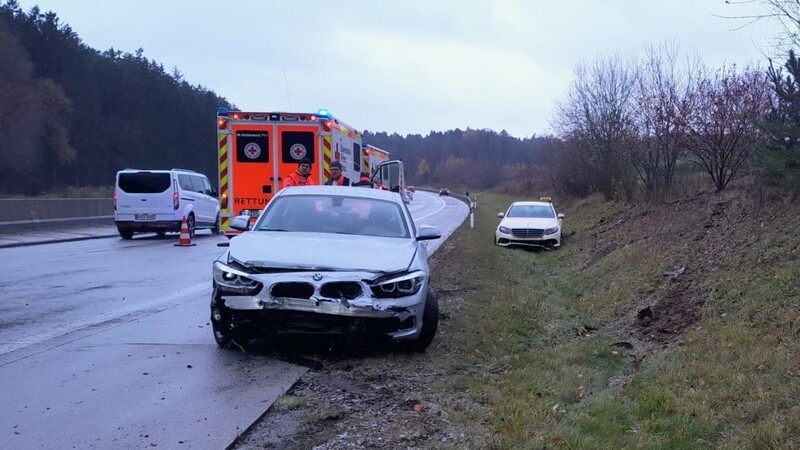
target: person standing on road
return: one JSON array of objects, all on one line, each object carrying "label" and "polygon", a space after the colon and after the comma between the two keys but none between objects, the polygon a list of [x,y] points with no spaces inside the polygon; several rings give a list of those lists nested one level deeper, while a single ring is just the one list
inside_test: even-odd
[{"label": "person standing on road", "polygon": [[325,185],[350,186],[350,179],[346,177],[342,174],[342,164],[338,161],[333,161],[330,165],[330,170],[331,174],[330,179],[325,182]]},{"label": "person standing on road", "polygon": [[315,184],[311,176],[311,162],[307,157],[299,161],[297,170],[286,177],[283,187],[313,185]]},{"label": "person standing on road", "polygon": [[370,180],[369,172],[362,171],[360,174],[360,178],[359,181],[353,183],[353,186],[362,187],[370,187],[370,188],[374,187]]}]

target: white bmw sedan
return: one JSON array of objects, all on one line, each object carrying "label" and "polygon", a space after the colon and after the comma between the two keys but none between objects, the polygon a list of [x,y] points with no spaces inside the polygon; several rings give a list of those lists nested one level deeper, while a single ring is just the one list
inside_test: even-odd
[{"label": "white bmw sedan", "polygon": [[494,240],[495,244],[501,246],[524,246],[541,247],[549,249],[556,249],[561,246],[561,231],[564,214],[557,212],[550,201],[523,201],[512,203],[506,213],[497,213],[502,220],[496,230]]},{"label": "white bmw sedan", "polygon": [[319,338],[338,340],[342,337],[359,335],[368,340],[378,338],[401,343],[415,350],[424,350],[433,340],[438,325],[438,302],[429,285],[430,273],[424,241],[441,237],[440,230],[429,226],[416,226],[401,196],[395,192],[355,187],[323,186],[302,186],[283,189],[275,195],[252,228],[248,228],[249,216],[238,216],[231,221],[231,227],[245,232],[230,240],[228,249],[213,265],[213,292],[211,302],[211,318],[215,340],[221,348],[245,346],[250,339],[275,335]]}]

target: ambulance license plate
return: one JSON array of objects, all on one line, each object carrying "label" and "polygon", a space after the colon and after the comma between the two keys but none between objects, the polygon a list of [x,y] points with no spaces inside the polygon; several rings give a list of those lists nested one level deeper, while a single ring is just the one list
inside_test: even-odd
[{"label": "ambulance license plate", "polygon": [[136,214],[135,216],[135,220],[140,221],[151,221],[155,220],[155,214],[148,214],[144,213],[146,214]]}]

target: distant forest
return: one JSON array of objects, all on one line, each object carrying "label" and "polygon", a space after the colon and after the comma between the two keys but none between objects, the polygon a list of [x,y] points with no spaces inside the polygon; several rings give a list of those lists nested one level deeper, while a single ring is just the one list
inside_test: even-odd
[{"label": "distant forest", "polygon": [[[141,48],[130,54],[113,48],[101,52],[85,45],[68,24],[62,23],[55,12],[42,12],[37,6],[24,13],[15,0],[7,0],[0,8],[0,193],[34,195],[71,187],[110,186],[117,170],[127,167],[152,168],[183,167],[206,173],[213,182],[217,170],[215,116],[218,107],[236,108],[233,104],[206,87],[190,84],[176,68],[168,71],[159,63],[145,57]],[[534,162],[539,138],[522,140],[488,130],[455,130],[423,136],[365,132],[364,141],[387,150],[405,162],[408,182],[417,184],[445,180],[462,185],[489,186],[497,183],[497,171],[502,164]]]}]

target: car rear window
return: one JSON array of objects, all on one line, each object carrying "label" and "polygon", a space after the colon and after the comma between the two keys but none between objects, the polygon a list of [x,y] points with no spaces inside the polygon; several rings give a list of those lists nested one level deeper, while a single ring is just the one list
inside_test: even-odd
[{"label": "car rear window", "polygon": [[164,172],[156,173],[152,172],[125,172],[119,174],[118,181],[118,185],[121,190],[127,193],[160,193],[169,189],[171,185],[170,173]]}]

